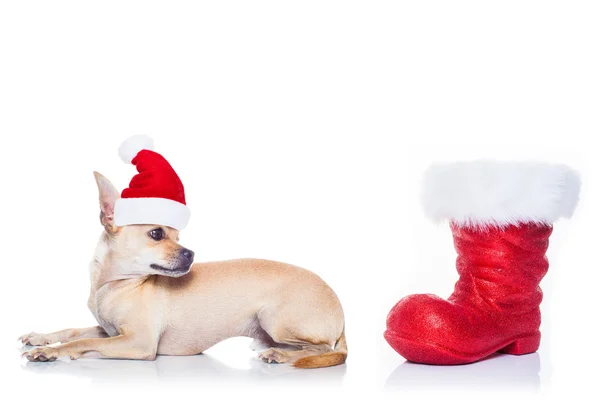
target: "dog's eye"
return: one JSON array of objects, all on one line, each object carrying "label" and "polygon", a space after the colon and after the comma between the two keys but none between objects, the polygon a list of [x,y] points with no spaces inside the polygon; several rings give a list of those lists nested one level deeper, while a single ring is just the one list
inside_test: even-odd
[{"label": "dog's eye", "polygon": [[150,231],[148,234],[153,240],[158,241],[164,239],[165,235],[165,233],[163,229],[162,228],[158,228]]}]

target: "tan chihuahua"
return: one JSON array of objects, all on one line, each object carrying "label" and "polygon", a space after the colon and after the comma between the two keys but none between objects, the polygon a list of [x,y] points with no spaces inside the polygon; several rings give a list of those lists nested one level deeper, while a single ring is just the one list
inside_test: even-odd
[{"label": "tan chihuahua", "polygon": [[[260,350],[259,358],[268,363],[290,363],[299,368],[317,368],[344,364],[347,354],[343,311],[337,296],[327,284],[313,273],[301,268],[273,261],[248,259],[193,264],[194,253],[178,244],[179,231],[165,226],[135,225],[117,227],[114,222],[114,209],[119,193],[109,180],[95,172],[100,198],[100,219],[104,229],[90,265],[91,287],[88,306],[100,325],[90,328],[70,329],[48,334],[32,333],[19,337],[23,343],[37,347],[22,354],[30,361],[52,361],[66,355],[73,359],[84,357],[154,360],[157,355],[190,355],[199,354],[222,340],[237,336],[254,337],[253,350]],[[60,342],[57,346],[46,346]]]}]

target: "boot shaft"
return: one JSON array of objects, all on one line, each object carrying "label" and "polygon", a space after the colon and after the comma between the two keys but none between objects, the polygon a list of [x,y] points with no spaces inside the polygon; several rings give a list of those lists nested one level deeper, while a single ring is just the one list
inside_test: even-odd
[{"label": "boot shaft", "polygon": [[548,261],[545,254],[548,247],[552,226],[544,224],[527,223],[516,226],[475,228],[451,224],[455,247],[457,252],[456,267],[460,277],[449,300],[467,302],[473,306],[484,309],[488,312],[498,312],[516,314],[522,314],[537,310],[542,300],[542,292],[538,285],[548,270]]}]

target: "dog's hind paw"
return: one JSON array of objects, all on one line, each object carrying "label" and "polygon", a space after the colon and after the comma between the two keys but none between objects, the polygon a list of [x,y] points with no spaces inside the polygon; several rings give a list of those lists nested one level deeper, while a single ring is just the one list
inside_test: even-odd
[{"label": "dog's hind paw", "polygon": [[33,362],[42,362],[55,361],[58,357],[58,350],[53,347],[39,347],[23,353],[21,357],[24,357]]},{"label": "dog's hind paw", "polygon": [[23,344],[31,346],[45,346],[54,342],[49,340],[46,335],[40,334],[33,332],[30,333],[20,336],[18,340],[22,342]]},{"label": "dog's hind paw", "polygon": [[267,350],[262,352],[258,356],[258,358],[267,363],[284,363],[288,362],[291,358],[283,351],[275,348],[271,348]]}]

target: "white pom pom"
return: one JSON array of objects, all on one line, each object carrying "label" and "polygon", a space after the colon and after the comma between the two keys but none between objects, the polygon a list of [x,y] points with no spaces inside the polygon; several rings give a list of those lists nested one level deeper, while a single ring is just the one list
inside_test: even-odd
[{"label": "white pom pom", "polygon": [[141,150],[153,150],[154,146],[153,139],[145,135],[134,135],[124,141],[120,146],[118,152],[120,157],[125,163],[129,164],[137,155]]}]

